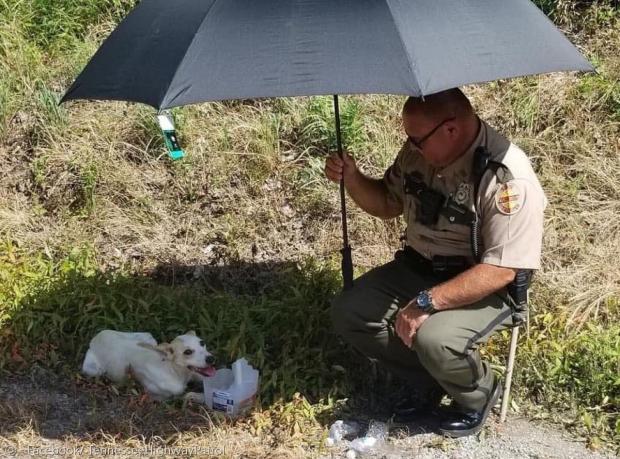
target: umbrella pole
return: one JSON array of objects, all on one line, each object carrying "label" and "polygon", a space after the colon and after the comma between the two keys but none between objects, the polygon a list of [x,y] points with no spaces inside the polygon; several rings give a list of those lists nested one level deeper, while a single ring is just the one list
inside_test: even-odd
[{"label": "umbrella pole", "polygon": [[[341,264],[343,280],[343,289],[347,290],[351,288],[353,284],[353,269],[351,252],[351,248],[348,241],[348,234],[346,212],[346,206],[344,182],[344,176],[340,182],[341,218],[342,216],[343,248],[341,249],[342,259],[342,264]],[[342,160],[344,154],[342,146],[339,107],[338,95],[334,95],[334,104],[336,127],[336,134],[338,153]]]}]

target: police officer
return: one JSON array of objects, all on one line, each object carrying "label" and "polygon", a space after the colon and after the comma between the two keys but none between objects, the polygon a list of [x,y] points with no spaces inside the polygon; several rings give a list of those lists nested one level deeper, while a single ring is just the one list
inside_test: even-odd
[{"label": "police officer", "polygon": [[408,98],[403,108],[402,121],[407,138],[394,162],[379,180],[365,176],[347,153],[342,161],[337,155],[329,157],[325,166],[326,177],[337,183],[343,176],[347,193],[363,210],[376,217],[390,219],[403,214],[407,225],[405,247],[397,253],[394,260],[370,271],[354,281],[354,286],[334,299],[331,311],[335,330],[361,352],[410,382],[417,389],[394,407],[395,419],[406,421],[423,412],[436,408],[445,391],[452,400],[452,407],[441,415],[440,430],[446,436],[459,437],[479,432],[501,392],[501,385],[487,363],[481,360],[478,348],[496,331],[514,326],[512,300],[506,291],[520,269],[530,272],[539,268],[546,201],[542,188],[525,153],[479,118],[465,95],[457,88],[423,98]]}]

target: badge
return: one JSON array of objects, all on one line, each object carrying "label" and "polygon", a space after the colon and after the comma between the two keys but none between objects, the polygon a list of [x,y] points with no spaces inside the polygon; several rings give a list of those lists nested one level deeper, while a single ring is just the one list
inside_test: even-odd
[{"label": "badge", "polygon": [[513,182],[509,182],[500,185],[495,194],[495,204],[497,208],[502,214],[509,215],[513,215],[519,212],[523,206],[525,196],[523,191]]},{"label": "badge", "polygon": [[459,184],[457,190],[455,194],[454,199],[457,204],[464,205],[468,203],[471,192],[472,185],[464,182]]}]

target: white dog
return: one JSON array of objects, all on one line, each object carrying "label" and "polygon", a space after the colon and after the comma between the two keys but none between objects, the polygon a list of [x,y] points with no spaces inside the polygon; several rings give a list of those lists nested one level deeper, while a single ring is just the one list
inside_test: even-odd
[{"label": "white dog", "polygon": [[[158,344],[150,333],[129,333],[110,330],[103,330],[92,339],[83,363],[82,372],[89,376],[106,376],[114,382],[121,382],[131,374],[143,385],[146,391],[156,399],[164,399],[180,395],[184,392],[187,384],[191,380],[202,380],[200,376],[213,376],[216,371],[214,367],[215,357],[207,351],[202,340],[192,331],[177,337],[171,342]],[[192,394],[194,400],[200,394]]]}]

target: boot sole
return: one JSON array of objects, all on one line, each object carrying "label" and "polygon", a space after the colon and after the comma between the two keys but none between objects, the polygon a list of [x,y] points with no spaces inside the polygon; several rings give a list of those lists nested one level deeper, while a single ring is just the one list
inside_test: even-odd
[{"label": "boot sole", "polygon": [[502,385],[498,380],[493,390],[491,398],[485,407],[482,418],[481,422],[476,426],[469,429],[461,430],[450,430],[439,428],[440,433],[445,436],[452,438],[458,438],[467,436],[472,435],[478,433],[482,429],[491,410],[497,403],[501,394],[502,390]]}]

